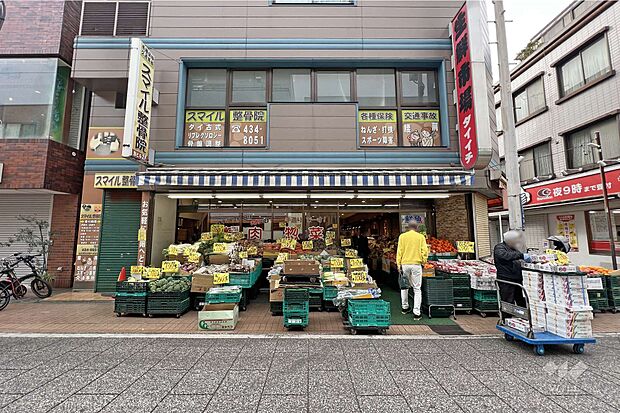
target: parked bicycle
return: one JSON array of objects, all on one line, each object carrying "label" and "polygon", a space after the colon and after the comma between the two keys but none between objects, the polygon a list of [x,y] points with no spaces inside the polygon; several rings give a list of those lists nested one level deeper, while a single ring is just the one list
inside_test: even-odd
[{"label": "parked bicycle", "polygon": [[[24,297],[28,290],[25,284],[28,280],[32,280],[30,284],[32,292],[39,298],[48,298],[52,293],[52,288],[50,284],[41,277],[36,267],[36,258],[41,255],[31,255],[20,253],[14,253],[11,257],[3,259],[1,264],[2,268],[0,271],[0,311],[4,309],[10,302],[11,296],[16,299],[20,299]],[[31,273],[23,276],[17,276],[15,270],[21,262],[31,269]]]}]

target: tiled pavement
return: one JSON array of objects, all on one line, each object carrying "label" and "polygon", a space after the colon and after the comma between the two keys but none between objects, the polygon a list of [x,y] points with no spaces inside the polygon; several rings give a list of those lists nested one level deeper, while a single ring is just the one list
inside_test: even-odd
[{"label": "tiled pavement", "polygon": [[598,344],[587,347],[584,355],[574,355],[565,348],[548,348],[546,357],[536,356],[528,346],[506,342],[500,338],[310,338],[243,338],[195,335],[190,338],[176,338],[157,336],[111,337],[27,336],[0,337],[0,411],[5,412],[221,412],[512,412],[615,412],[620,410],[620,339],[617,335],[600,338]]}]

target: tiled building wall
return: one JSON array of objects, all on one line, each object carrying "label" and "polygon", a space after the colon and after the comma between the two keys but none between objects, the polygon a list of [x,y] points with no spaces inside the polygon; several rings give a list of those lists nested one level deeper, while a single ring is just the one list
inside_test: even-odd
[{"label": "tiled building wall", "polygon": [[52,243],[49,254],[48,263],[48,271],[53,277],[54,287],[59,288],[69,288],[72,284],[72,270],[74,261],[75,243],[77,227],[76,224],[79,207],[79,195],[54,195],[50,233]]},{"label": "tiled building wall", "polygon": [[470,232],[470,218],[469,209],[467,205],[467,199],[466,195],[453,195],[448,198],[435,200],[437,238],[446,239],[453,242],[472,239]]}]

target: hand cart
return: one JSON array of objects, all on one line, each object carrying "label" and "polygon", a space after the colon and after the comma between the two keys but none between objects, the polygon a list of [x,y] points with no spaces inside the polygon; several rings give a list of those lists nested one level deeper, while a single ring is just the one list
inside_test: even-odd
[{"label": "hand cart", "polygon": [[[504,333],[504,336],[507,341],[514,341],[515,339],[534,346],[534,352],[538,355],[543,356],[545,352],[544,345],[549,345],[564,344],[573,345],[573,352],[577,354],[583,354],[585,344],[594,343],[597,341],[593,338],[564,338],[546,331],[542,332],[534,332],[533,329],[531,313],[528,294],[521,284],[503,280],[497,279],[496,282],[499,306],[499,314],[500,318],[496,326],[498,330]],[[499,283],[509,284],[520,288],[525,298],[525,308],[512,303],[502,301],[500,294]],[[504,318],[504,312],[519,318],[527,320],[529,324],[529,328],[527,332],[518,331],[505,325]]]}]

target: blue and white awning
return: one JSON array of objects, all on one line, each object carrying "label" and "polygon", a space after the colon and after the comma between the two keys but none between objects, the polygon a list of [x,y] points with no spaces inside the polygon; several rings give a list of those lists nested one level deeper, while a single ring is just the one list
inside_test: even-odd
[{"label": "blue and white awning", "polygon": [[465,171],[375,170],[358,171],[354,170],[240,170],[234,171],[193,169],[189,170],[167,169],[158,169],[137,174],[137,184],[139,188],[145,189],[155,187],[207,188],[288,188],[368,188],[372,187],[389,188],[445,186],[471,186],[474,182],[474,174]]}]

